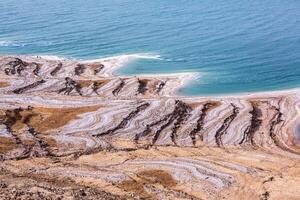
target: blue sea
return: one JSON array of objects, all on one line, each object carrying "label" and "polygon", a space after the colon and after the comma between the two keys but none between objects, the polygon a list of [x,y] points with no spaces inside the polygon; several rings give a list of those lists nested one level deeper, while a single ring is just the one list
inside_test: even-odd
[{"label": "blue sea", "polygon": [[130,54],[143,55],[123,67],[118,73],[130,75],[134,74],[159,73],[192,72],[199,73],[199,77],[192,81],[184,88],[180,92],[185,95],[216,95],[234,93],[279,90],[300,87],[300,0],[294,0],[165,0],[65,0],[0,0],[0,54],[52,55],[83,60]]}]

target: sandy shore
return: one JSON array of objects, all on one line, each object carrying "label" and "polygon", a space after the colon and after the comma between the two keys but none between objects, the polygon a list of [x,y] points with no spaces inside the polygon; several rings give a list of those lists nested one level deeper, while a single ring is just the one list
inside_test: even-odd
[{"label": "sandy shore", "polygon": [[105,58],[91,61],[77,61],[57,58],[19,55],[15,56],[0,56],[0,199],[26,198],[31,199],[54,198],[69,199],[248,199],[300,199],[300,192],[299,119],[299,106],[300,93],[298,89],[285,91],[206,97],[187,97],[177,95],[178,89],[200,74],[183,73],[177,74],[126,76],[118,76],[114,72],[135,56]]}]

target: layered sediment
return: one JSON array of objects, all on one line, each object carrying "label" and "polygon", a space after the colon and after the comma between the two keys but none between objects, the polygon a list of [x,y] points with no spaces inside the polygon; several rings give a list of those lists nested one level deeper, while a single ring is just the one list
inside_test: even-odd
[{"label": "layered sediment", "polygon": [[115,58],[88,62],[65,60],[48,60],[43,58],[30,56],[0,56],[0,199],[39,199],[43,198],[58,199],[200,199],[300,199],[300,194],[299,117],[299,103],[300,95],[297,91],[282,93],[256,94],[247,96],[217,97],[206,98],[177,96],[176,92],[191,75],[187,74],[156,76],[116,76],[112,72],[121,66]]}]

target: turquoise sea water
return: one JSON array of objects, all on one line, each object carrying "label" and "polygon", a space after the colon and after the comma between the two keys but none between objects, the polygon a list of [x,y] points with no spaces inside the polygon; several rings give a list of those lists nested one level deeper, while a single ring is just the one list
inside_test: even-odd
[{"label": "turquoise sea water", "polygon": [[119,73],[126,74],[190,72],[198,72],[202,75],[197,80],[193,80],[187,87],[181,90],[182,94],[193,95],[207,95],[257,91],[278,90],[300,86],[300,0],[294,0],[217,0],[213,1],[209,0],[154,0],[150,1],[142,0],[50,0],[0,0],[0,54],[16,54],[53,55],[79,59],[91,59],[110,56],[129,54],[159,55],[161,59],[138,59],[121,69]]}]

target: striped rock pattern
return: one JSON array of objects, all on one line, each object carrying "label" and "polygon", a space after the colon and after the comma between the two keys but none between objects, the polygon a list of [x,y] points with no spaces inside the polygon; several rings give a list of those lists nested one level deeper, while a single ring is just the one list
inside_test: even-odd
[{"label": "striped rock pattern", "polygon": [[242,199],[300,199],[300,157],[298,125],[300,95],[296,92],[285,94],[260,94],[252,96],[221,97],[205,98],[176,96],[176,90],[188,79],[193,77],[189,74],[129,77],[125,76],[116,76],[112,73],[123,64],[116,58],[93,61],[48,60],[39,57],[23,56],[1,56],[0,64],[0,199],[13,199],[17,197],[37,199],[43,198],[100,199]]}]

